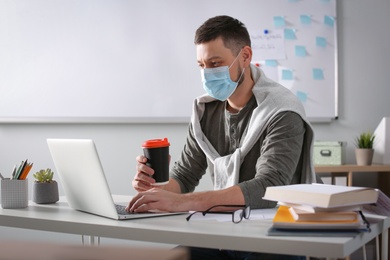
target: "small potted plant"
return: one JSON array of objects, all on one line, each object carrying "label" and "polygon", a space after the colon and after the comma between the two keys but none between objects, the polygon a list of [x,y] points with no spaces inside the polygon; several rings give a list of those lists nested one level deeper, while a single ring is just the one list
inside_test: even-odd
[{"label": "small potted plant", "polygon": [[35,179],[35,180],[33,184],[33,194],[32,199],[35,203],[40,204],[45,204],[56,203],[59,199],[58,185],[56,181],[54,180],[53,179],[54,172],[52,172],[50,168],[45,169],[47,170],[43,169],[32,175]]},{"label": "small potted plant", "polygon": [[369,132],[364,132],[362,133],[356,137],[355,142],[356,140],[356,146],[355,153],[356,157],[357,165],[371,165],[374,153],[373,144],[374,144],[375,136],[373,133]]}]

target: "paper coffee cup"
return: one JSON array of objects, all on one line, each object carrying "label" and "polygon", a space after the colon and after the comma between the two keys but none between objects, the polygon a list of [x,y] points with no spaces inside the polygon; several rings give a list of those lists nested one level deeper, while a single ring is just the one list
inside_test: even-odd
[{"label": "paper coffee cup", "polygon": [[155,186],[167,184],[169,181],[169,148],[170,144],[167,138],[161,139],[153,139],[145,141],[142,145],[144,155],[147,159],[146,165],[154,169],[154,173],[152,176],[156,181]]}]

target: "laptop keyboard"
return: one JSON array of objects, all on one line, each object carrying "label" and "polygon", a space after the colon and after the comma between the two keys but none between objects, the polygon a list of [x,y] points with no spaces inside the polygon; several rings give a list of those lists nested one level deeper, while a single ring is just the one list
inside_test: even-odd
[{"label": "laptop keyboard", "polygon": [[127,207],[122,205],[116,204],[114,204],[116,209],[117,213],[121,215],[129,215],[140,214],[144,214],[159,213],[157,212],[151,212],[153,211],[147,212],[128,212],[124,209]]},{"label": "laptop keyboard", "polygon": [[116,209],[118,214],[123,215],[125,215],[138,214],[136,213],[127,212],[125,209],[126,207],[122,205],[115,204]]}]

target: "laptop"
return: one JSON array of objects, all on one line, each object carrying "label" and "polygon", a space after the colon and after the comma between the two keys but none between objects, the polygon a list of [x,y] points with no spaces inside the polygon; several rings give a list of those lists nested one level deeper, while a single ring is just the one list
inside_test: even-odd
[{"label": "laptop", "polygon": [[94,141],[90,139],[49,139],[47,141],[50,152],[67,200],[70,207],[77,210],[109,218],[121,220],[128,219],[134,219],[163,216],[184,213],[170,212],[158,212],[136,213],[129,213],[124,210],[125,206],[115,204],[104,173]]}]

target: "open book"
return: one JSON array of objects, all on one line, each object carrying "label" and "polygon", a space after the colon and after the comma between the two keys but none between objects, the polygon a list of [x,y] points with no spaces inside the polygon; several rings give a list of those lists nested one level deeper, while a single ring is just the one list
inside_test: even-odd
[{"label": "open book", "polygon": [[376,203],[379,194],[378,190],[371,188],[343,186],[320,184],[297,184],[293,185],[288,185],[267,187],[264,197],[265,200],[277,201],[285,203],[302,204],[314,207],[328,208]]}]

